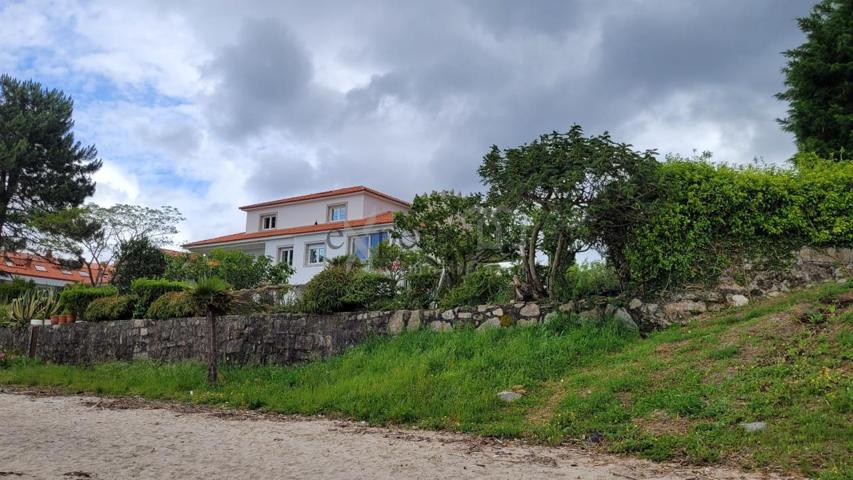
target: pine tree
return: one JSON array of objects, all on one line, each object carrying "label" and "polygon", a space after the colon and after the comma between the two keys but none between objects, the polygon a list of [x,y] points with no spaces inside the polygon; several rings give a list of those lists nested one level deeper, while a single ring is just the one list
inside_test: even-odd
[{"label": "pine tree", "polygon": [[814,152],[823,157],[848,160],[853,158],[853,0],[823,0],[815,6],[808,16],[798,19],[800,28],[807,36],[806,42],[797,48],[784,52],[789,62],[784,69],[786,90],[776,95],[778,99],[789,101],[788,118],[779,120],[785,130],[794,133],[800,152]]},{"label": "pine tree", "polygon": [[90,176],[102,166],[94,146],[84,146],[73,137],[73,101],[60,90],[50,90],[33,81],[20,81],[4,74],[0,78],[0,250],[9,251],[25,248],[34,235],[28,224],[33,216],[82,204],[85,198],[94,193],[95,185]]}]

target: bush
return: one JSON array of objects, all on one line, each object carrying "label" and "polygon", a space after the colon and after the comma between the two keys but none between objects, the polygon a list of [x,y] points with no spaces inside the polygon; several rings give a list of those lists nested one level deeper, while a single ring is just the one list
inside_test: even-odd
[{"label": "bush", "polygon": [[644,222],[637,227],[622,252],[628,267],[626,273],[632,286],[646,293],[668,289],[699,281],[714,282],[726,268],[751,263],[757,270],[786,266],[795,251],[804,246],[853,247],[853,220],[849,212],[853,211],[853,162],[830,162],[815,158],[801,160],[799,169],[762,168],[755,166],[738,168],[672,157],[660,166],[657,197],[645,207]]},{"label": "bush", "polygon": [[362,310],[381,305],[393,298],[396,293],[396,281],[392,278],[378,272],[364,271],[360,262],[348,262],[336,259],[321,272],[312,278],[306,285],[298,308],[306,312],[315,313],[325,313]]},{"label": "bush", "polygon": [[593,262],[573,265],[566,270],[565,277],[565,291],[560,293],[559,300],[564,301],[595,296],[606,296],[616,294],[620,291],[620,282],[616,272],[607,262]]},{"label": "bush", "polygon": [[450,289],[443,294],[439,301],[439,308],[452,308],[457,306],[468,305],[497,304],[510,302],[514,297],[511,276],[498,267],[492,266],[486,266],[477,269],[464,277],[461,283]]},{"label": "bush", "polygon": [[214,249],[205,255],[193,254],[170,256],[166,258],[168,264],[165,275],[167,279],[177,281],[194,281],[200,278],[218,277],[224,280],[237,290],[256,288],[262,285],[285,285],[293,272],[293,267],[284,263],[274,263],[271,258],[264,255],[255,256],[239,251],[218,249]]},{"label": "bush", "polygon": [[159,298],[166,293],[185,290],[189,287],[185,282],[181,282],[162,279],[139,278],[133,281],[131,285],[131,292],[138,297],[138,303],[134,312],[135,317],[139,317],[145,315],[151,305]]},{"label": "bush", "polygon": [[395,296],[396,292],[396,281],[392,278],[384,274],[372,271],[356,270],[342,299],[343,307],[344,310],[358,310],[382,308],[384,304]]},{"label": "bush", "polygon": [[415,309],[430,308],[432,304],[436,299],[436,291],[440,276],[440,272],[430,268],[422,268],[405,273],[405,284],[401,296],[402,304],[407,308]]},{"label": "bush", "polygon": [[174,318],[182,318],[200,316],[202,313],[198,311],[189,293],[185,291],[172,291],[164,294],[153,302],[147,311],[147,318],[159,320]]},{"label": "bush", "polygon": [[122,293],[130,292],[133,280],[144,278],[157,278],[162,277],[166,270],[167,265],[165,255],[162,250],[155,245],[147,238],[134,239],[120,243],[114,271],[111,281]]},{"label": "bush", "polygon": [[35,282],[32,280],[26,280],[16,277],[9,282],[0,283],[0,303],[7,303],[13,299],[21,297],[24,293],[32,291],[36,288]]},{"label": "bush", "polygon": [[123,320],[132,318],[133,313],[138,297],[134,295],[120,295],[116,296],[106,297],[96,299],[89,303],[85,311],[85,317],[87,321],[95,322],[100,321]]},{"label": "bush", "polygon": [[85,316],[85,312],[89,304],[93,301],[100,298],[114,296],[118,294],[117,289],[113,286],[108,286],[94,287],[79,284],[67,287],[60,293],[60,303],[64,309],[75,315],[78,320],[86,320]]}]

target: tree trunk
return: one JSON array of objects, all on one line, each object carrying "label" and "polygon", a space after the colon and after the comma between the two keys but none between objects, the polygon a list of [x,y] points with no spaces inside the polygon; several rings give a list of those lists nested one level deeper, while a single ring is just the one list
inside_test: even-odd
[{"label": "tree trunk", "polygon": [[218,344],[216,336],[216,316],[210,309],[207,314],[209,329],[208,367],[207,378],[209,386],[215,386],[217,382],[217,369],[218,353],[217,348]]},{"label": "tree trunk", "polygon": [[558,276],[563,270],[562,265],[564,262],[565,236],[563,232],[559,232],[557,240],[556,247],[550,262],[550,268],[548,273],[547,284],[548,295],[553,299],[555,295]]},{"label": "tree trunk", "polygon": [[523,262],[527,279],[527,283],[529,284],[531,293],[535,299],[542,299],[547,295],[536,271],[536,247],[541,226],[541,221],[537,221],[532,228],[531,233],[528,239],[528,244],[526,248],[526,257]]}]

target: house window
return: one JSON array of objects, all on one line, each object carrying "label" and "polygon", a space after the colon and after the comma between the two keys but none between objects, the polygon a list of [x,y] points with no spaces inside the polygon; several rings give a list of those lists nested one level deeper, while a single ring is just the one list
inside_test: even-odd
[{"label": "house window", "polygon": [[364,261],[368,259],[371,251],[377,247],[381,243],[389,239],[389,231],[383,231],[368,234],[353,236],[351,239],[350,252],[355,255],[361,260]]},{"label": "house window", "polygon": [[279,248],[278,253],[278,259],[279,263],[283,263],[292,266],[293,264],[293,247],[287,247]]},{"label": "house window", "polygon": [[342,221],[346,220],[347,216],[347,204],[339,204],[337,205],[330,205],[328,208],[327,221],[331,222],[338,221]]},{"label": "house window", "polygon": [[270,215],[263,215],[260,217],[261,225],[261,229],[263,230],[276,229],[276,221],[277,217],[274,213]]},{"label": "house window", "polygon": [[79,275],[82,277],[87,277],[89,276],[88,272],[84,271],[79,271]]},{"label": "house window", "polygon": [[325,261],[326,257],[326,249],[325,244],[321,243],[316,244],[311,244],[307,245],[307,249],[306,262],[307,265],[317,265],[321,264]]},{"label": "house window", "polygon": [[46,272],[47,270],[47,268],[42,265],[36,264],[34,267],[37,271],[42,272]]},{"label": "house window", "polygon": [[10,267],[14,267],[15,266],[14,262],[10,260],[6,260],[5,263],[6,265]]}]

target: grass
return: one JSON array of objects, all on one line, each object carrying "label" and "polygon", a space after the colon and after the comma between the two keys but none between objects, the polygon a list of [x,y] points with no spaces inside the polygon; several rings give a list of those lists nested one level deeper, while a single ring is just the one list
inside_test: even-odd
[{"label": "grass", "polygon": [[[555,444],[565,442],[589,444],[586,439],[600,439],[596,448],[659,460],[677,460],[695,463],[724,463],[745,468],[766,468],[832,479],[851,477],[853,450],[853,304],[853,282],[822,285],[740,309],[726,311],[640,339],[612,323],[603,326],[581,325],[567,318],[543,326],[485,331],[463,330],[442,334],[429,331],[411,332],[395,338],[377,338],[332,359],[293,367],[224,367],[220,387],[206,388],[204,368],[201,364],[111,363],[85,368],[16,360],[0,372],[0,384],[60,387],[68,391],[143,397],[303,414],[325,413],[380,423],[394,423],[471,432],[482,435],[516,437]],[[508,389],[525,393],[521,400],[508,404],[497,399],[496,392]],[[740,423],[766,421],[767,429],[747,434]]]}]

